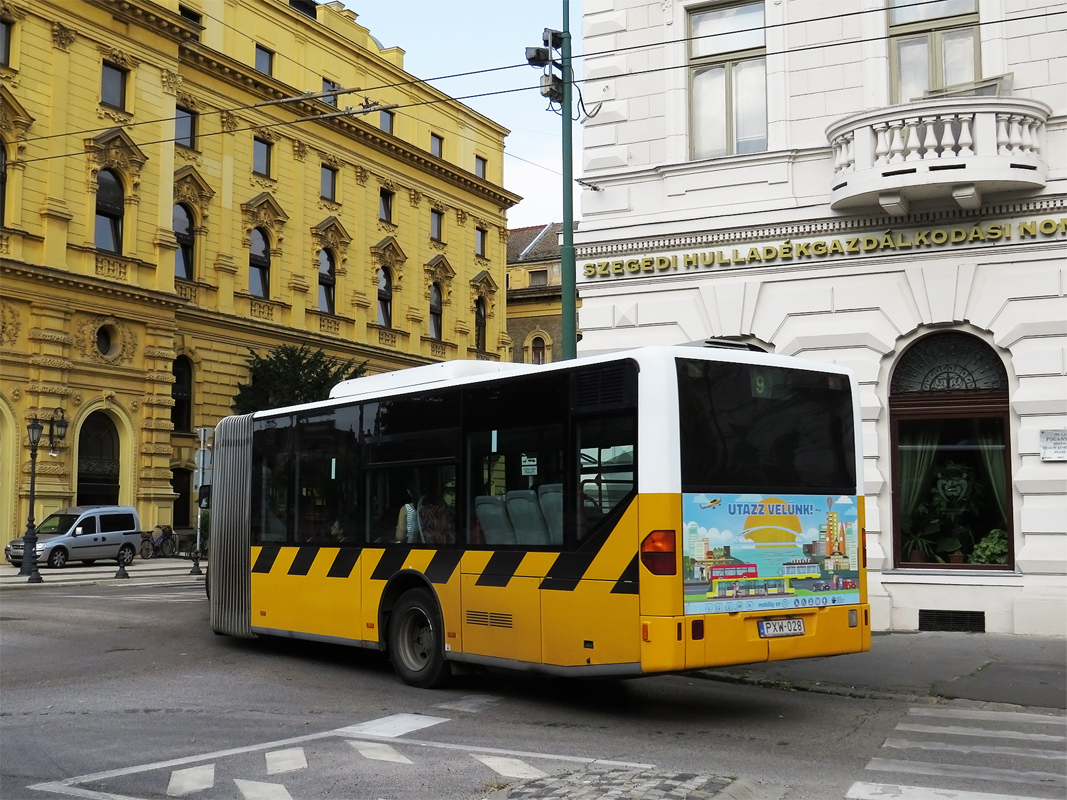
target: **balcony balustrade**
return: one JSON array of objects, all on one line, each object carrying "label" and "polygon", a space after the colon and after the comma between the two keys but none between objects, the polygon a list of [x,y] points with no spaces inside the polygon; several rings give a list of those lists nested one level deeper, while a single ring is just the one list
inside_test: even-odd
[{"label": "balcony balustrade", "polygon": [[905,215],[915,202],[952,200],[962,208],[979,208],[983,198],[994,194],[1032,192],[1045,187],[1047,166],[1042,157],[1046,121],[1052,110],[1041,102],[1016,98],[958,97],[932,99],[851,115],[828,127],[827,137],[833,151],[833,177],[831,187],[831,207],[836,210],[880,207],[893,216]]}]

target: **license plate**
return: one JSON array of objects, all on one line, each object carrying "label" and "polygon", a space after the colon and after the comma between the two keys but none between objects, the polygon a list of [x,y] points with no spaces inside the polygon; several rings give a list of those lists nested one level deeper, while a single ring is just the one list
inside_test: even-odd
[{"label": "license plate", "polygon": [[768,620],[762,620],[758,622],[759,634],[761,638],[784,637],[804,635],[805,631],[804,623],[804,619],[798,619]]}]

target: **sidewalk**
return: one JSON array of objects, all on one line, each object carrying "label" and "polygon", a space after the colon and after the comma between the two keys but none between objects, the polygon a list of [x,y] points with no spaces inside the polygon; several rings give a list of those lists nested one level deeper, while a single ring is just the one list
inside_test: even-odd
[{"label": "sidewalk", "polygon": [[[39,566],[38,570],[43,583],[29,584],[27,577],[19,574],[19,569],[6,562],[0,565],[0,589],[37,589],[54,585],[71,586],[105,584],[141,584],[184,581],[203,582],[205,575],[190,575],[193,564],[191,558],[182,557],[142,559],[138,557],[125,569],[129,577],[125,579],[115,577],[119,569],[117,562],[102,560],[89,567],[79,564],[58,570]],[[199,563],[201,572],[206,572],[207,560],[202,558]]]},{"label": "sidewalk", "polygon": [[884,697],[931,702],[941,699],[956,699],[1053,709],[1067,709],[1067,642],[1062,638],[980,633],[906,632],[873,633],[870,651],[860,654],[769,663],[700,671],[704,678],[862,697]]}]

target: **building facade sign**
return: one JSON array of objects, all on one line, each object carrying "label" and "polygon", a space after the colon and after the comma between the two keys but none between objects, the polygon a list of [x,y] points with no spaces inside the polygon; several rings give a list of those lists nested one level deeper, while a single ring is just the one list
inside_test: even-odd
[{"label": "building facade sign", "polygon": [[878,232],[852,236],[793,239],[750,243],[727,249],[684,250],[599,261],[582,261],[581,270],[586,280],[596,280],[670,274],[723,267],[752,267],[770,264],[794,264],[807,261],[913,252],[945,248],[998,246],[1005,243],[1067,236],[1067,218],[1021,219],[945,227],[912,228],[903,230],[888,229]]}]

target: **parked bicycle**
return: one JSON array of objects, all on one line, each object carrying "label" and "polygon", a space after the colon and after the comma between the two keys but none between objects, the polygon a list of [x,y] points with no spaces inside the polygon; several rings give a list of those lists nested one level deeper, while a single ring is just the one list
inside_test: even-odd
[{"label": "parked bicycle", "polygon": [[174,556],[177,550],[177,542],[170,525],[163,526],[157,526],[158,535],[154,536],[148,535],[142,541],[140,552],[141,557],[145,559],[151,558],[155,555],[166,557]]}]

